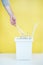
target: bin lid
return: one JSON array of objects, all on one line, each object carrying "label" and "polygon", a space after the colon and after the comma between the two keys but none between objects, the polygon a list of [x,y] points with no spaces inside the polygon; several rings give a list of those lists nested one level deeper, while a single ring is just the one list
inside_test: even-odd
[{"label": "bin lid", "polygon": [[28,36],[29,37],[17,37],[13,40],[16,41],[33,41],[33,38]]}]

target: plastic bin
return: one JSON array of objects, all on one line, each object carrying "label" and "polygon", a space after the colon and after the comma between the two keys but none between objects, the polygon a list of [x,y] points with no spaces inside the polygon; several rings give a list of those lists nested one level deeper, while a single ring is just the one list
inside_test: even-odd
[{"label": "plastic bin", "polygon": [[15,38],[16,46],[16,59],[22,59],[20,60],[24,59],[22,60],[28,60],[32,59],[32,46],[33,38],[31,37],[17,37]]}]

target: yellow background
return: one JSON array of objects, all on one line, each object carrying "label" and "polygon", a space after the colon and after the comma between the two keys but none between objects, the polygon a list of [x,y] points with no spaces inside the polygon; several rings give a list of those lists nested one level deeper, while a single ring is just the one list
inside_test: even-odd
[{"label": "yellow background", "polygon": [[[16,20],[21,29],[23,29],[26,34],[28,32],[31,36],[33,28],[33,27],[35,23],[39,23],[39,24],[36,31],[34,35],[34,41],[32,47],[33,54],[34,53],[42,53],[43,51],[43,0],[10,0],[10,4],[14,13],[15,17],[16,15]],[[16,51],[16,45],[14,41],[14,39],[16,36],[20,36],[20,35],[17,30],[16,27],[12,26],[10,23],[10,18],[8,14],[4,8],[1,1],[0,2],[0,53],[15,53]]]}]

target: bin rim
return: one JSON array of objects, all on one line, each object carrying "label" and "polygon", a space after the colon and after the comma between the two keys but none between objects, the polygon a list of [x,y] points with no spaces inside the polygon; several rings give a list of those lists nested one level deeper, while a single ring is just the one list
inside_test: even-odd
[{"label": "bin rim", "polygon": [[18,37],[14,38],[14,40],[15,42],[20,41],[32,41],[33,43],[33,37],[28,37],[30,36],[26,37]]}]

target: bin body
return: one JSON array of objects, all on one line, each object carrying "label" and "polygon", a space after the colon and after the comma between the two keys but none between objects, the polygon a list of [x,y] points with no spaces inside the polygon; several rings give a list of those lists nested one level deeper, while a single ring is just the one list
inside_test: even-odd
[{"label": "bin body", "polygon": [[28,60],[32,59],[32,43],[33,39],[28,37],[29,38],[17,38],[15,39],[16,43],[16,59],[23,59]]}]

